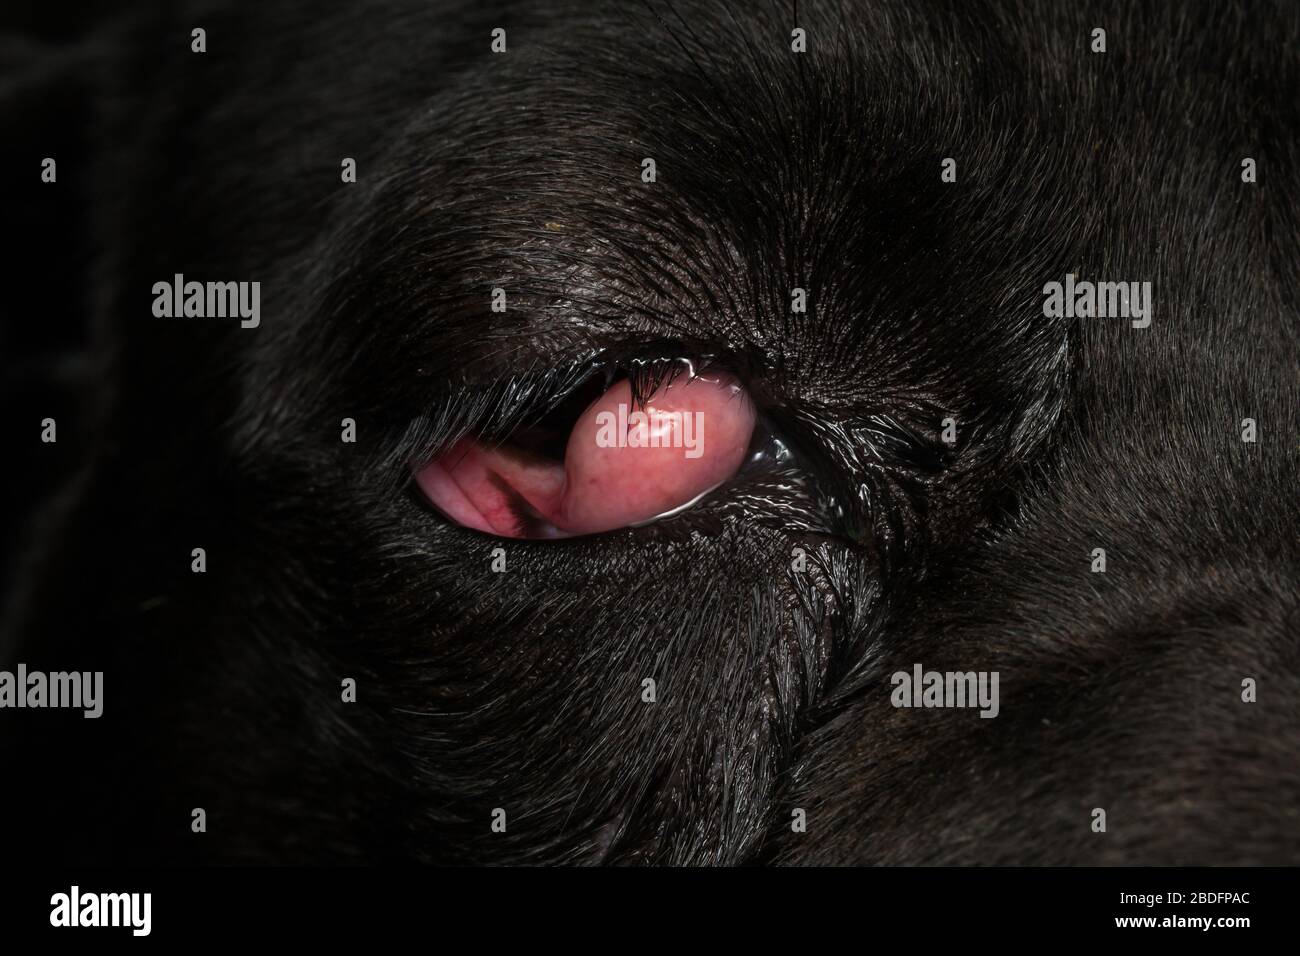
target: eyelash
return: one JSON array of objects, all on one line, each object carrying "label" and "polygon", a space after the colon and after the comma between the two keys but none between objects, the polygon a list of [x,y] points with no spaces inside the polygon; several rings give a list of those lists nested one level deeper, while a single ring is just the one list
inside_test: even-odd
[{"label": "eyelash", "polygon": [[524,380],[512,380],[491,390],[496,395],[480,404],[477,424],[473,419],[461,433],[476,433],[485,440],[507,443],[519,432],[534,428],[564,412],[566,405],[583,405],[573,410],[573,421],[591,403],[578,401],[587,392],[593,401],[620,378],[627,378],[635,404],[642,407],[646,399],[659,388],[686,372],[697,374],[720,366],[734,372],[732,365],[714,354],[688,348],[676,343],[666,343],[659,347],[643,346],[635,351],[602,353],[592,360],[578,365],[546,370]]}]

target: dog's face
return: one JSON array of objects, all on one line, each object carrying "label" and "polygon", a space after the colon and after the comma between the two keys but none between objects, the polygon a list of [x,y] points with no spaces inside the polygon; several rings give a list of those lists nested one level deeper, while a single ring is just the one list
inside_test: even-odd
[{"label": "dog's face", "polygon": [[[1300,796],[1296,610],[1296,274],[1294,58],[1278,60],[1268,16],[1190,24],[1176,9],[1097,22],[1070,4],[1015,8],[837,2],[740,10],[704,0],[620,4],[258,6],[137,25],[117,39],[137,67],[111,114],[100,191],[116,185],[103,234],[104,313],[121,326],[111,443],[68,526],[66,548],[114,555],[80,604],[33,615],[32,634],[76,633],[105,663],[114,744],[102,756],[128,778],[108,820],[130,819],[140,855],[274,861],[409,858],[441,862],[1296,862],[1300,844],[1282,815]],[[752,419],[741,462],[684,511],[560,538],[462,521],[417,477],[467,444],[509,456],[539,432],[562,448],[593,394],[624,380],[638,399],[685,385],[682,368],[728,383]],[[261,324],[149,316],[149,287],[178,273],[199,280],[260,280]],[[1044,286],[1067,279],[1149,283],[1148,320],[1046,313]],[[990,707],[900,706],[900,689],[917,670],[997,675]],[[197,803],[217,822],[201,845],[162,836]],[[207,27],[207,53],[190,53],[190,27]],[[1243,158],[1258,160],[1258,182],[1242,182]]]}]

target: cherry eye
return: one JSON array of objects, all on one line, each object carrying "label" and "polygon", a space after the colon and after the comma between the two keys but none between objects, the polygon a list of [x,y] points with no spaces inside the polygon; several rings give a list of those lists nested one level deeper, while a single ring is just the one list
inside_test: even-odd
[{"label": "cherry eye", "polygon": [[562,461],[548,456],[538,447],[490,445],[467,439],[453,445],[416,474],[416,482],[433,505],[458,524],[497,536],[523,538],[565,537],[603,532],[651,521],[689,505],[736,473],[744,460],[754,428],[755,411],[743,389],[731,375],[713,372],[675,379],[648,396],[642,406],[635,404],[628,380],[618,381],[579,415],[564,444]]}]

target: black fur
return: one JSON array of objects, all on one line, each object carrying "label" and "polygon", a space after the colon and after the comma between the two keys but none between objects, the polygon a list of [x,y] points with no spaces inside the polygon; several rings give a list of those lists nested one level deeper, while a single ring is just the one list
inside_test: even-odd
[{"label": "black fur", "polygon": [[[1300,654],[1297,606],[1298,54],[1296,6],[807,0],[799,5],[702,0],[301,3],[125,9],[56,33],[31,22],[5,94],[6,125],[28,137],[8,185],[33,239],[20,263],[67,334],[12,352],[8,380],[25,489],[10,550],[2,665],[106,670],[104,718],[0,711],[5,763],[31,785],[3,788],[21,839],[67,860],[593,863],[1300,863]],[[410,489],[410,467],[466,432],[499,438],[563,398],[591,363],[689,353],[735,368],[797,457],[781,472],[751,474],[675,520],[589,539],[506,542],[508,573],[489,572],[494,539],[447,524]],[[262,325],[152,318],[150,288],[174,275],[262,281]],[[938,670],[999,670],[1002,713],[892,708],[889,675],[919,662]],[[1153,282],[1154,321],[1044,318],[1041,289],[1064,275]],[[33,170],[57,136],[61,176],[57,194]],[[32,447],[40,418],[58,412],[59,445]],[[809,289],[808,315],[789,314],[791,287]],[[341,157],[357,158],[359,183],[339,183]],[[809,53],[789,52],[792,26],[808,29]],[[207,548],[209,572],[190,574],[191,548]],[[190,53],[192,27],[207,28],[209,53]],[[509,289],[508,313],[487,308],[495,285]],[[208,833],[190,833],[190,808],[207,809]],[[341,418],[358,421],[358,444],[339,442]],[[508,29],[508,53],[488,52],[495,26]],[[940,182],[941,158],[957,159],[958,183]],[[340,702],[342,678],[358,680],[358,703]],[[1244,156],[1258,160],[1259,183],[1240,181]],[[1090,573],[1092,548],[1106,548],[1108,573]],[[1258,703],[1241,702],[1241,678],[1258,680]],[[955,447],[939,440],[944,417],[959,422]],[[1108,52],[1089,52],[1095,26],[1107,28]],[[807,573],[790,571],[793,547],[810,553]],[[642,678],[658,681],[658,703],[641,702]],[[1237,435],[1245,417],[1259,422],[1256,445]],[[639,181],[645,156],[656,158],[658,183]],[[1108,832],[1091,832],[1092,808],[1107,809]],[[792,809],[807,810],[807,833],[791,832]],[[39,90],[63,92],[33,116]]]}]

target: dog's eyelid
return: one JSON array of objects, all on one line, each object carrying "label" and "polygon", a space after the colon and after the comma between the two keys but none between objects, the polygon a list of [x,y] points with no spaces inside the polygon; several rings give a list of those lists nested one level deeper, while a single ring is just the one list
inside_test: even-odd
[{"label": "dog's eyelid", "polygon": [[593,378],[598,377],[606,390],[620,378],[627,378],[632,386],[634,400],[639,404],[659,387],[682,375],[688,378],[710,371],[720,370],[744,379],[739,364],[715,348],[703,348],[689,344],[661,342],[649,345],[608,349],[592,359],[552,370],[558,376],[571,378],[568,390],[549,395],[546,404],[527,411],[541,418],[562,404],[576,392],[590,385]]}]

